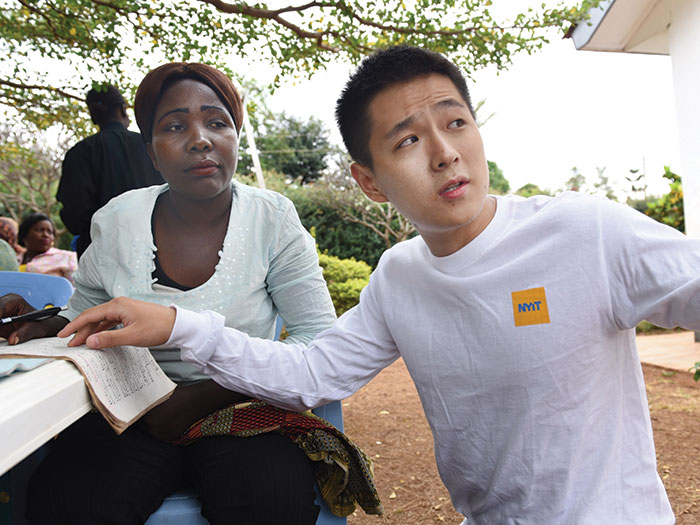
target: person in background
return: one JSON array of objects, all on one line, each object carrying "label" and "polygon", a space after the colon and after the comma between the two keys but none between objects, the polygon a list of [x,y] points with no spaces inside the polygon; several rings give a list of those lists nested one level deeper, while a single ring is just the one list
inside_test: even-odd
[{"label": "person in background", "polygon": [[79,237],[76,243],[76,249],[79,258],[90,243],[90,226],[92,215],[114,197],[129,190],[164,183],[161,175],[154,169],[140,134],[128,130],[129,120],[126,111],[126,101],[116,87],[109,85],[101,89],[92,89],[88,91],[86,99],[92,122],[98,126],[99,132],[79,142],[66,153],[62,166],[62,174],[56,197],[63,206],[59,215],[70,232]]},{"label": "person in background", "polygon": [[17,240],[18,226],[15,220],[7,217],[0,217],[0,271],[18,271],[19,267],[17,258],[23,254],[23,249],[17,245]]},{"label": "person in background", "polygon": [[24,218],[19,227],[18,240],[26,249],[20,260],[19,270],[34,273],[39,273],[60,276],[72,281],[73,274],[77,268],[77,257],[74,252],[60,249],[54,247],[55,235],[55,226],[47,215],[40,213],[32,213]]}]

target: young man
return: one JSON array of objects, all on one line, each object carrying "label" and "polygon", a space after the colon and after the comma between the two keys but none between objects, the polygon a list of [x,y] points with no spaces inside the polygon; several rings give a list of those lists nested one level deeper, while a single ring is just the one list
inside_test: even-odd
[{"label": "young man", "polygon": [[[674,523],[673,514],[657,472],[652,432],[633,327],[644,318],[661,325],[700,329],[700,244],[628,207],[573,193],[527,199],[488,196],[488,168],[463,77],[443,56],[417,48],[399,47],[382,51],[366,59],[350,80],[338,102],[337,116],[346,146],[355,160],[351,173],[371,200],[392,202],[414,224],[421,235],[387,250],[355,307],[308,345],[280,345],[224,328],[222,318],[214,313],[195,313],[119,299],[86,312],[58,335],[78,332],[71,344],[86,342],[96,348],[128,343],[147,346],[166,342],[181,347],[183,357],[224,386],[297,411],[349,396],[397,358],[403,357],[414,381],[433,433],[438,467],[456,508],[473,524]],[[123,330],[99,332],[122,322]]]}]

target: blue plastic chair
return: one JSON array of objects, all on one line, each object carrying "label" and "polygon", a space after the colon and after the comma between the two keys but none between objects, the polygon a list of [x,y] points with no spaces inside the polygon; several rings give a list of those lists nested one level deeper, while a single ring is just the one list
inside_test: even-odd
[{"label": "blue plastic chair", "polygon": [[5,271],[0,273],[0,295],[15,293],[21,296],[36,309],[40,309],[49,305],[58,306],[66,306],[73,293],[74,289],[71,283],[63,277],[34,273]]},{"label": "blue plastic chair", "polygon": [[[10,293],[15,293],[21,296],[35,308],[40,309],[50,305],[55,306],[66,306],[74,290],[70,282],[62,277],[33,273],[4,271],[0,273],[0,296]],[[48,451],[45,444],[0,478],[0,486],[10,494],[9,508],[0,515],[0,525],[10,524],[21,525],[25,523],[23,515],[24,505],[24,495],[27,483],[33,472]],[[26,359],[27,362],[34,361],[38,362],[44,359]]]},{"label": "blue plastic chair", "polygon": [[[161,506],[150,516],[144,525],[209,525],[208,521],[201,514],[201,503],[194,492],[185,490],[177,492],[166,498]],[[313,410],[314,414],[326,420],[342,431],[343,427],[342,406],[340,401],[336,401]],[[315,525],[347,525],[347,519],[333,515],[321,497],[317,486],[315,486],[316,495],[315,504],[322,507]],[[278,316],[275,334],[275,340],[279,339],[283,324],[282,319]]]}]

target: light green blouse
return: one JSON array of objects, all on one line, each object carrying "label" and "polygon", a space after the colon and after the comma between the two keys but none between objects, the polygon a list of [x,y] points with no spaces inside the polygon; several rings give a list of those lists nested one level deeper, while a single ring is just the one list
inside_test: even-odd
[{"label": "light green blouse", "polygon": [[0,271],[18,271],[19,267],[17,258],[17,254],[10,244],[3,239],[0,239]]},{"label": "light green blouse", "polygon": [[[93,216],[91,228],[92,243],[80,259],[78,270],[74,276],[76,291],[64,316],[72,320],[84,310],[121,295],[165,305],[175,304],[194,311],[213,310],[225,316],[227,326],[234,327],[255,337],[273,338],[277,314],[284,319],[290,342],[309,342],[318,333],[331,326],[335,320],[334,308],[319,266],[315,242],[302,225],[291,201],[278,193],[234,183],[235,191],[228,228],[215,272],[207,282],[196,288],[184,291],[159,286],[153,279],[155,250],[151,228],[151,218],[157,197],[168,189],[168,185],[156,186],[130,191],[113,199]],[[196,371],[193,365],[181,361],[179,349],[151,348],[154,356],[169,377],[176,382],[197,381],[208,378]]]}]

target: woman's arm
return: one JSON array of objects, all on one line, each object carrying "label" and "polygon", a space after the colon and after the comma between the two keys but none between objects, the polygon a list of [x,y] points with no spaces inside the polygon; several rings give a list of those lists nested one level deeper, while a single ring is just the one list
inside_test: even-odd
[{"label": "woman's arm", "polygon": [[[72,334],[76,334],[68,345],[75,346],[85,343],[92,348],[106,348],[123,345],[149,347],[164,344],[170,336],[176,315],[175,309],[155,304],[122,297],[87,310],[58,333],[58,337],[67,337]],[[149,411],[142,419],[141,423],[145,425],[149,433],[156,438],[165,441],[171,441],[177,438],[194,422],[221,408],[247,397],[218,385],[212,379],[190,385],[178,386],[171,397],[165,402]],[[121,324],[125,327],[116,331],[110,329]]]},{"label": "woman's arm", "polygon": [[319,262],[315,241],[304,228],[291,202],[286,201],[286,212],[280,223],[278,235],[271,247],[270,266],[266,280],[267,288],[280,315],[283,319],[289,336],[284,342],[288,343],[308,343],[319,333],[333,325],[336,319],[335,311]]}]

